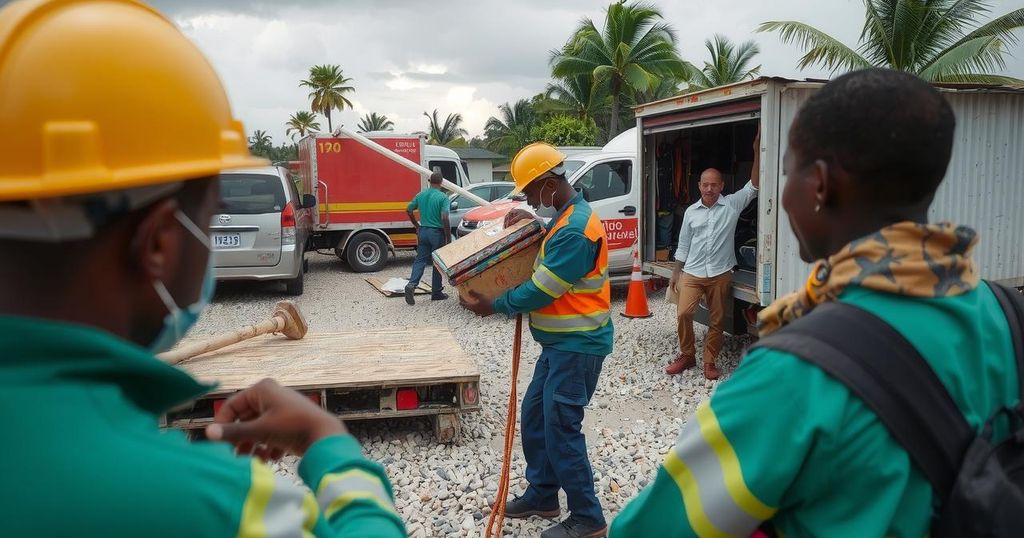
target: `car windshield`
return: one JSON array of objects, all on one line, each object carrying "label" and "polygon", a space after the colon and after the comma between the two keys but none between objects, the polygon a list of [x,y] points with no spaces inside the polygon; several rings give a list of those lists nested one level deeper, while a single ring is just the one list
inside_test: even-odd
[{"label": "car windshield", "polygon": [[281,179],[275,175],[259,174],[223,174],[219,176],[222,202],[221,212],[228,214],[258,214],[278,212],[282,211],[286,201]]}]

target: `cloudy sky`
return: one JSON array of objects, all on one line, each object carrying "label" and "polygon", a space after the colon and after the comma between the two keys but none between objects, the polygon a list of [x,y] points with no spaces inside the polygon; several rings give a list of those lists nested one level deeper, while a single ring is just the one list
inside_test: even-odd
[{"label": "cloudy sky", "polygon": [[[343,0],[154,0],[155,5],[171,16],[211,59],[225,83],[237,116],[245,123],[247,130],[265,129],[278,145],[286,140],[284,123],[290,114],[308,107],[307,92],[298,86],[312,64],[338,63],[353,80],[355,109],[336,114],[334,119],[354,128],[360,116],[371,111],[386,114],[400,131],[426,130],[423,112],[438,108],[442,117],[449,112],[461,112],[470,135],[481,135],[486,118],[497,114],[497,105],[541,92],[550,78],[549,51],[562,45],[582,17],[591,17],[600,25],[607,0]],[[676,28],[682,57],[701,65],[707,55],[703,40],[718,32],[738,41],[753,39],[761,46],[762,74],[796,77],[821,77],[827,74],[817,70],[796,71],[797,48],[781,44],[775,34],[757,34],[752,31],[765,20],[799,20],[811,24],[854,46],[863,22],[863,0],[657,0],[668,22]],[[1012,48],[1006,73],[1024,79],[1024,44]],[[1024,0],[991,0],[994,15],[1024,7]]]}]

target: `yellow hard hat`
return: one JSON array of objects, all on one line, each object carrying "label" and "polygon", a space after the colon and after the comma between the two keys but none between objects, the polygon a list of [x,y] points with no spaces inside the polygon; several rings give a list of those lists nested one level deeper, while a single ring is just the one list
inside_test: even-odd
[{"label": "yellow hard hat", "polygon": [[37,199],[142,187],[214,175],[223,169],[267,164],[249,154],[242,124],[233,118],[223,86],[207,59],[172,22],[148,6],[133,0],[20,0],[0,10],[0,201]]},{"label": "yellow hard hat", "polygon": [[565,160],[566,156],[549,144],[541,142],[536,142],[526,146],[515,155],[510,166],[510,171],[515,183],[513,194],[521,192],[527,185],[547,172],[555,169]]}]

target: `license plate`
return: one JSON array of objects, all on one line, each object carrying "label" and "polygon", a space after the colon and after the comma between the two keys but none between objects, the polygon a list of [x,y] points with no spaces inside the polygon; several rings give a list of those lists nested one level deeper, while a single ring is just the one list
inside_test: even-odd
[{"label": "license plate", "polygon": [[240,247],[240,235],[239,233],[232,234],[213,234],[213,246],[218,249],[231,248],[235,248]]}]

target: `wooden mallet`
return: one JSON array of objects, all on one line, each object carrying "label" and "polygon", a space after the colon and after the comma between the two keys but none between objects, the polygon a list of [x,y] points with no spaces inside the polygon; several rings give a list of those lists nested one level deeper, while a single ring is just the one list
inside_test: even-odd
[{"label": "wooden mallet", "polygon": [[280,333],[293,340],[301,339],[307,334],[308,326],[297,305],[290,301],[283,301],[276,304],[274,313],[270,319],[227,333],[222,334],[203,341],[187,344],[157,355],[160,360],[172,365],[197,356],[261,335],[276,333]]}]

